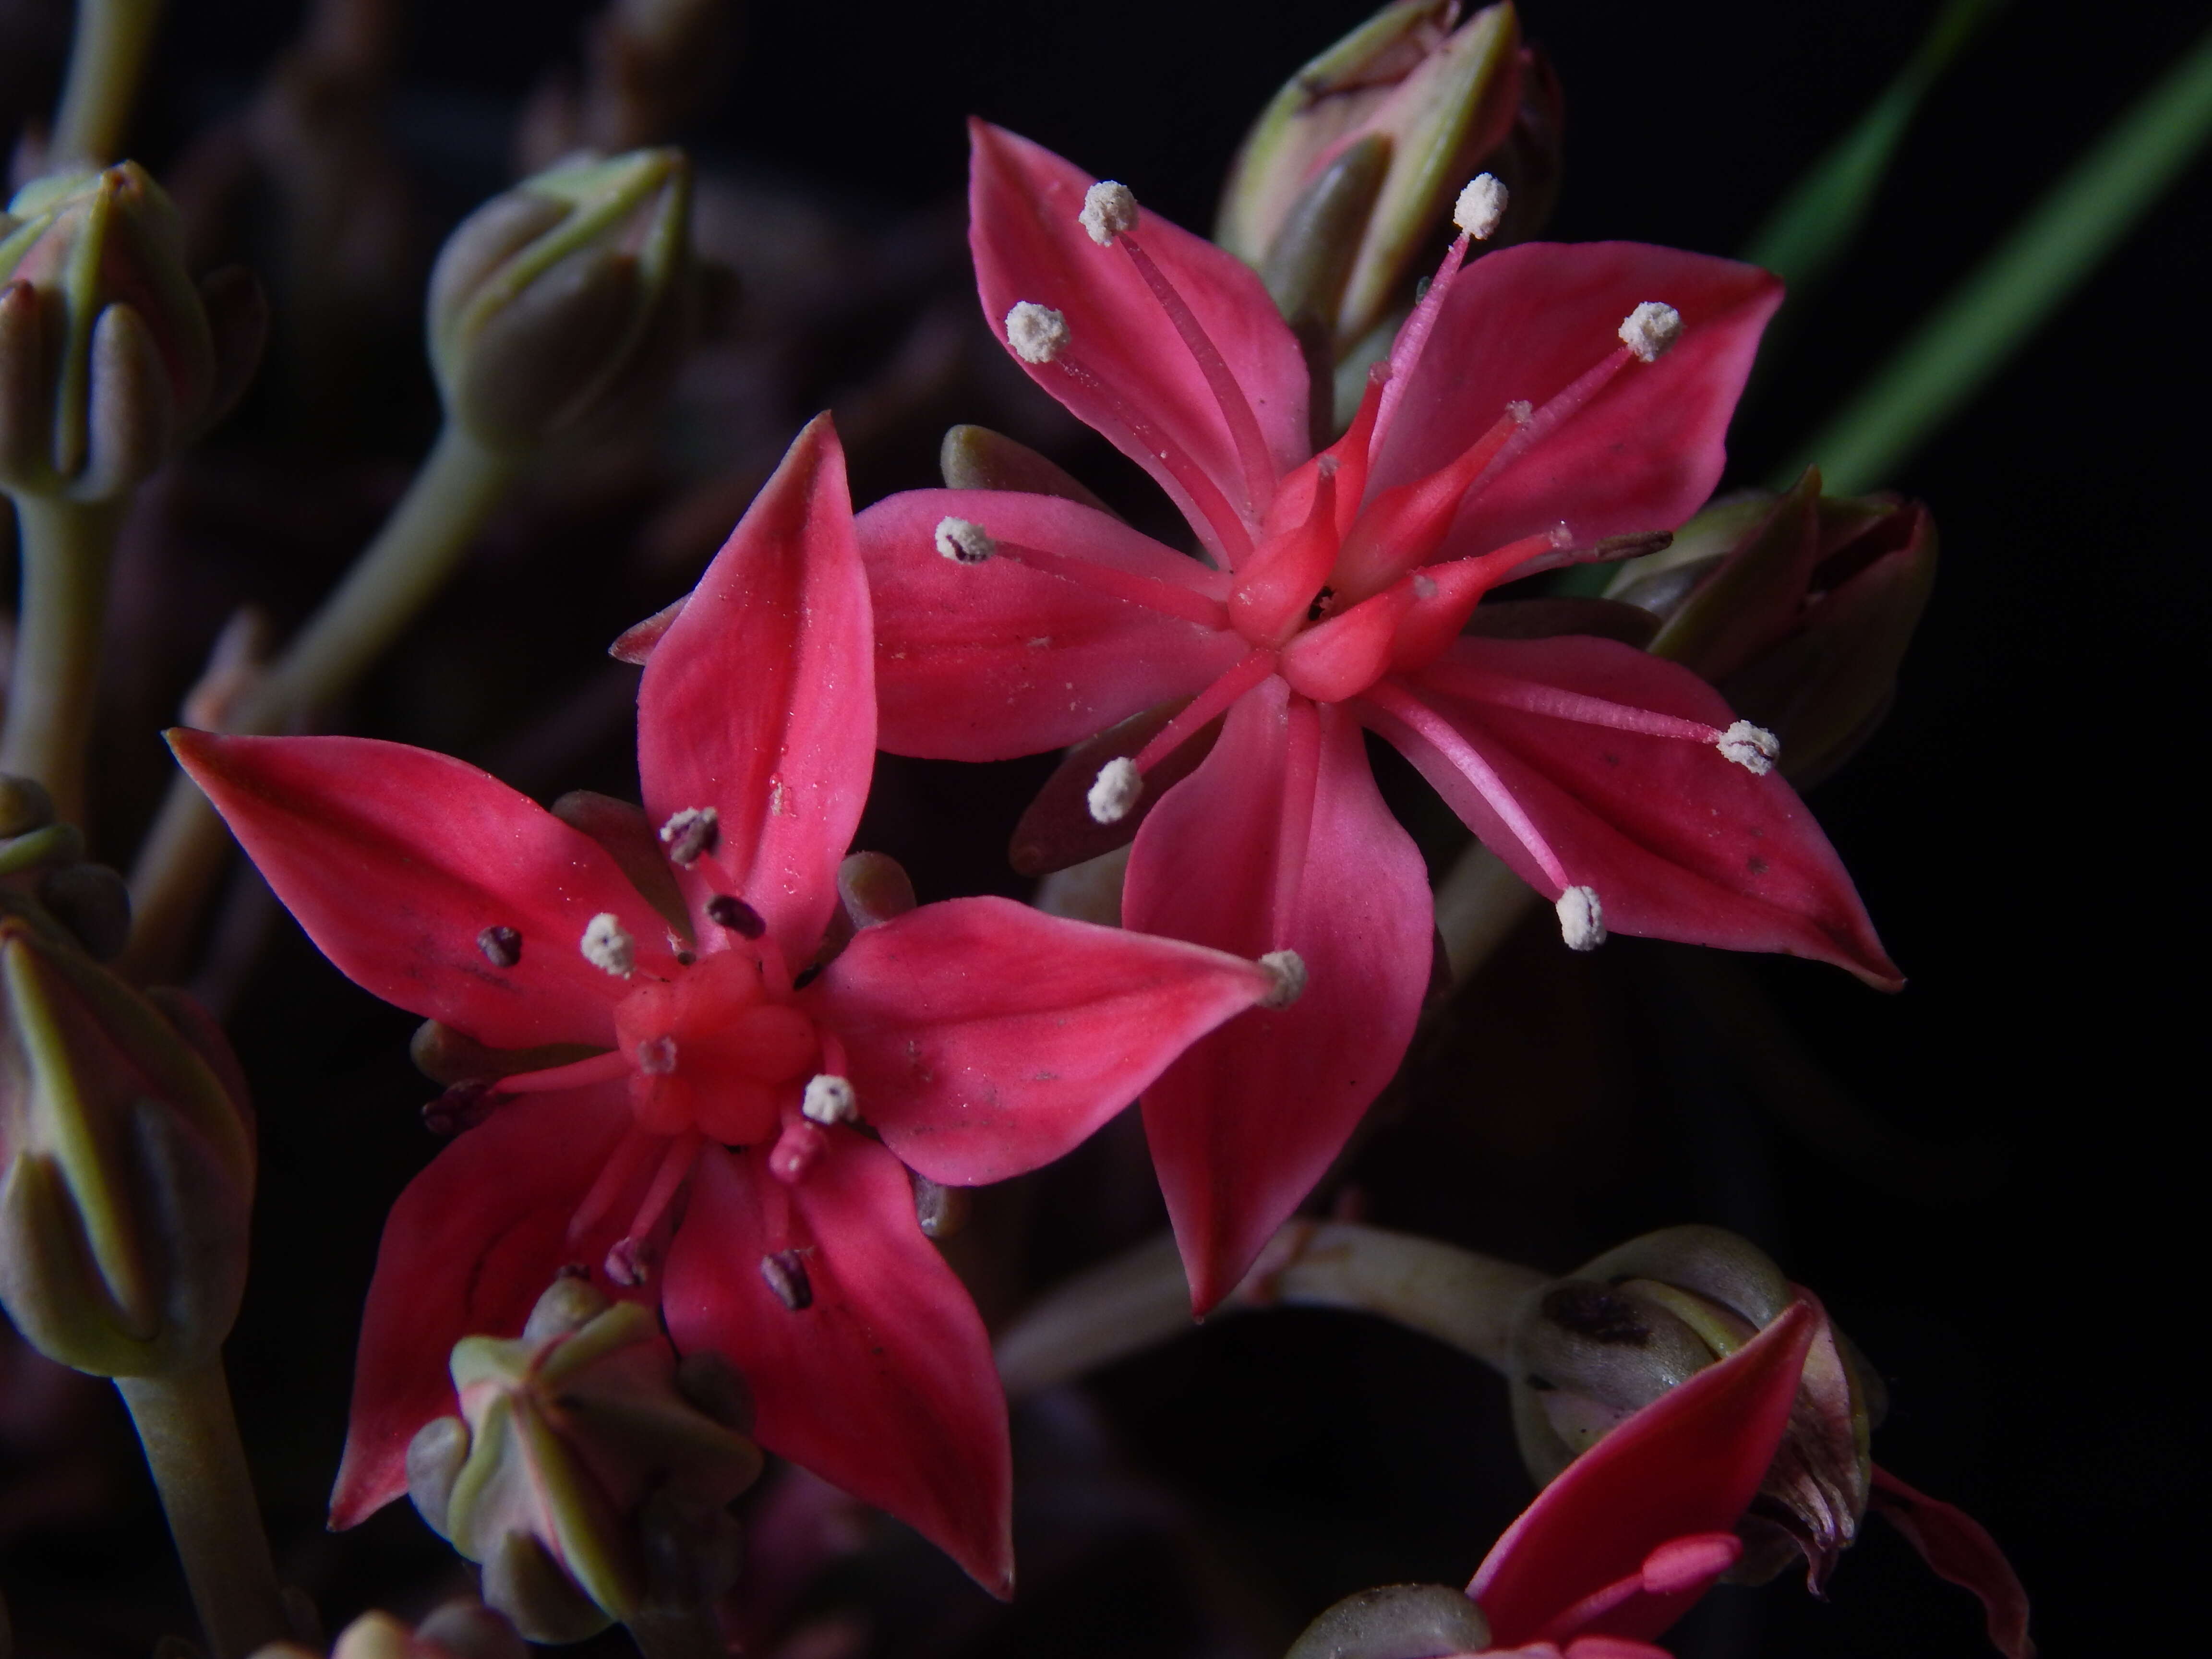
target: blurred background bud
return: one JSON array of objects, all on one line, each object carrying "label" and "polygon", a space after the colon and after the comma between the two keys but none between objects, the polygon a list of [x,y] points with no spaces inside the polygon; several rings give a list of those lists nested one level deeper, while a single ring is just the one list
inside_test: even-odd
[{"label": "blurred background bud", "polygon": [[[1516,1437],[1532,1477],[1545,1485],[1633,1412],[1739,1347],[1804,1294],[1749,1242],[1718,1228],[1685,1225],[1646,1235],[1595,1258],[1572,1275],[1534,1290],[1521,1307],[1511,1330],[1509,1378]],[[1856,1536],[1871,1492],[1870,1434],[1887,1407],[1883,1385],[1849,1340],[1824,1317],[1809,1351],[1789,1425],[1755,1504],[1737,1527],[1747,1549],[1732,1577],[1761,1583],[1801,1556],[1816,1590]]]},{"label": "blurred background bud", "polygon": [[196,285],[185,273],[183,231],[170,198],[141,167],[126,161],[95,172],[61,174],[27,184],[0,217],[0,484],[11,490],[90,501],[111,499],[145,477],[227,410],[243,389],[259,358],[266,314],[258,283],[241,268],[225,268]]},{"label": "blurred background bud", "polygon": [[1380,1587],[1355,1593],[1326,1609],[1305,1630],[1288,1650],[1285,1659],[1437,1659],[1437,1656],[1473,1654],[1488,1648],[1491,1632],[1480,1607],[1462,1591],[1445,1585],[1407,1584]]},{"label": "blurred background bud", "polygon": [[[528,1649],[510,1624],[496,1612],[474,1601],[459,1601],[436,1609],[411,1631],[403,1621],[379,1610],[362,1614],[339,1635],[329,1659],[527,1659]],[[312,1650],[288,1641],[259,1648],[251,1659],[317,1659]]]},{"label": "blurred background bud", "polygon": [[605,160],[580,159],[554,167],[494,198],[463,222],[447,241],[433,275],[428,304],[431,358],[448,414],[486,447],[502,452],[526,447],[587,419],[659,396],[674,368],[688,331],[692,301],[689,165],[680,150],[655,148]]},{"label": "blurred background bud", "polygon": [[212,1357],[234,1321],[244,1282],[254,1158],[234,1062],[205,1051],[222,1039],[210,1021],[185,1031],[159,1006],[96,965],[34,915],[0,917],[0,1299],[20,1331],[48,1357],[94,1374],[121,1376],[166,1374],[196,1367]]},{"label": "blurred background bud", "polygon": [[1683,663],[1715,684],[1737,713],[1782,738],[1781,769],[1801,790],[1832,773],[1872,735],[1893,700],[1899,669],[1931,592],[1936,562],[1936,532],[1926,507],[1888,495],[1850,498],[1823,497],[1818,471],[1811,468],[1788,492],[1748,492],[1717,500],[1677,532],[1668,549],[1624,564],[1607,589],[1608,598],[1638,605],[1662,619],[1650,650]]},{"label": "blurred background bud", "polygon": [[1439,248],[1455,195],[1515,129],[1523,64],[1516,15],[1510,3],[1486,7],[1462,25],[1460,0],[1396,0],[1303,68],[1269,103],[1249,134],[1226,183],[1215,240],[1258,270],[1292,325],[1314,331],[1333,362],[1382,322]]},{"label": "blurred background bud", "polygon": [[707,1601],[727,1589],[736,1572],[738,1532],[725,1507],[758,1477],[762,1454],[743,1431],[750,1414],[742,1384],[729,1369],[693,1355],[680,1367],[652,1311],[634,1303],[611,1304],[581,1279],[562,1278],[542,1296],[520,1339],[465,1338],[454,1347],[450,1367],[465,1419],[436,1419],[418,1433],[409,1452],[410,1493],[426,1522],[483,1567],[483,1596],[533,1641],[577,1641],[617,1620],[635,1622],[672,1577],[685,1577],[684,1594]]}]

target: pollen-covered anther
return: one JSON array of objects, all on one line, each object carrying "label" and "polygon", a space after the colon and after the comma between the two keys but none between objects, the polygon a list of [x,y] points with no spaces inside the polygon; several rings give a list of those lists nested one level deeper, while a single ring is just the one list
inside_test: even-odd
[{"label": "pollen-covered anther", "polygon": [[1572,531],[1563,520],[1555,524],[1547,533],[1550,543],[1555,549],[1565,549],[1573,546],[1575,538]]},{"label": "pollen-covered anther", "polygon": [[813,1302],[813,1291],[802,1254],[799,1250],[787,1249],[765,1255],[760,1261],[760,1271],[764,1282],[787,1309],[795,1312],[807,1309]]},{"label": "pollen-covered anther", "polygon": [[1505,413],[1518,425],[1527,425],[1534,418],[1534,405],[1528,399],[1512,399],[1505,404]]},{"label": "pollen-covered anther", "polygon": [[678,1046],[673,1037],[664,1035],[639,1042],[635,1051],[635,1062],[640,1072],[653,1076],[672,1075],[677,1070]]},{"label": "pollen-covered anther", "polygon": [[581,953],[588,963],[615,976],[627,978],[633,973],[635,964],[635,947],[634,939],[623,929],[618,917],[611,913],[601,913],[590,919],[579,944]]},{"label": "pollen-covered anther", "polygon": [[831,1125],[851,1121],[857,1116],[857,1102],[854,1089],[848,1079],[830,1073],[814,1075],[805,1085],[801,1105],[802,1115],[817,1124]]},{"label": "pollen-covered anther", "polygon": [[687,868],[702,855],[714,852],[720,840],[718,809],[711,807],[687,808],[672,814],[657,833],[672,861]]},{"label": "pollen-covered anther", "polygon": [[1139,210],[1133,193],[1124,185],[1115,180],[1100,180],[1091,185],[1086,192],[1084,206],[1078,219],[1092,240],[1101,246],[1110,246],[1117,235],[1135,228]]},{"label": "pollen-covered anther", "polygon": [[1258,965],[1269,975],[1273,982],[1273,988],[1261,1000],[1261,1006],[1273,1009],[1285,1008],[1298,1000],[1308,982],[1308,970],[1300,955],[1294,950],[1285,949],[1267,953],[1258,959]]},{"label": "pollen-covered anther", "polygon": [[1070,342],[1070,331],[1062,313],[1036,303],[1024,301],[1016,303],[1006,314],[1005,324],[1008,344],[1022,360],[1036,366],[1052,362]]},{"label": "pollen-covered anther", "polygon": [[1601,903],[1595,890],[1585,885],[1566,886],[1555,905],[1565,942],[1570,949],[1578,951],[1593,951],[1607,939]]},{"label": "pollen-covered anther", "polygon": [[1740,719],[1721,733],[1716,744],[1723,758],[1742,766],[1755,775],[1764,776],[1771,771],[1778,758],[1781,744],[1775,733]]},{"label": "pollen-covered anther", "polygon": [[996,551],[996,542],[981,525],[957,516],[945,516],[936,525],[933,538],[936,550],[945,558],[963,565],[979,564],[991,558]]},{"label": "pollen-covered anther", "polygon": [[476,938],[479,951],[494,968],[503,969],[512,969],[520,963],[522,948],[522,938],[518,930],[509,926],[495,925],[484,927]]},{"label": "pollen-covered anther", "polygon": [[1684,328],[1681,316],[1674,307],[1662,302],[1647,301],[1638,304],[1620,325],[1619,337],[1634,356],[1647,363],[1655,362],[1675,343]]},{"label": "pollen-covered anther", "polygon": [[1510,197],[1504,183],[1488,172],[1476,175],[1460,192],[1454,209],[1454,221],[1458,228],[1477,241],[1486,240],[1494,234],[1502,222]]},{"label": "pollen-covered anther", "polygon": [[1089,815],[1099,824],[1112,824],[1124,819],[1143,794],[1144,781],[1133,759],[1121,757],[1107,763],[1101,769],[1086,795]]}]

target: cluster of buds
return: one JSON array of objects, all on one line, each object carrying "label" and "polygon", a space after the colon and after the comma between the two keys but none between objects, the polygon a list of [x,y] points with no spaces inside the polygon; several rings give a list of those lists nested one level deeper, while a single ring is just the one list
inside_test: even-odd
[{"label": "cluster of buds", "polygon": [[1854,498],[1824,497],[1817,469],[1811,469],[1786,492],[1747,492],[1718,500],[1678,532],[1668,549],[1622,565],[1608,592],[1661,618],[1650,650],[1688,665],[1717,686],[1737,712],[1781,738],[1783,771],[1802,789],[1834,772],[1871,734],[1891,706],[1899,665],[1930,595],[1936,562],[1936,532],[1926,507],[1887,495]]},{"label": "cluster of buds", "polygon": [[636,408],[659,397],[678,362],[692,311],[689,165],[680,150],[653,148],[617,156],[572,160],[534,176],[478,208],[447,240],[433,274],[428,301],[429,355],[448,415],[488,450],[504,453],[528,448],[596,415]]},{"label": "cluster of buds", "polygon": [[127,1376],[186,1371],[210,1360],[234,1322],[243,1289],[254,1162],[243,1079],[217,1025],[180,992],[136,992],[94,959],[119,949],[129,919],[121,883],[112,871],[84,863],[75,827],[53,823],[44,792],[26,780],[0,778],[0,1302],[21,1334],[49,1358],[94,1374]]},{"label": "cluster of buds", "polygon": [[711,1606],[734,1582],[739,1539],[726,1506],[758,1478],[763,1455],[748,1436],[751,1410],[741,1379],[714,1354],[677,1358],[649,1306],[611,1302],[581,1278],[562,1277],[541,1297],[520,1339],[465,1338],[454,1346],[450,1368],[463,1415],[434,1419],[417,1433],[407,1455],[410,1496],[427,1522],[483,1569],[483,1597],[533,1641],[578,1641],[617,1620],[636,1626],[668,1608]]},{"label": "cluster of buds", "polygon": [[17,494],[63,496],[82,503],[110,500],[129,489],[207,428],[236,400],[258,362],[266,321],[259,286],[243,268],[227,268],[195,284],[185,272],[183,230],[171,199],[139,166],[127,161],[96,171],[61,173],[25,185],[0,216],[0,486]]},{"label": "cluster of buds", "polygon": [[1556,167],[1559,114],[1556,82],[1522,40],[1512,4],[1492,4],[1461,23],[1459,0],[1396,0],[1301,69],[1267,106],[1247,137],[1225,187],[1214,240],[1259,270],[1285,316],[1335,364],[1381,328],[1385,343],[1421,270],[1431,265],[1455,200],[1469,177],[1486,167],[1505,186],[1497,196],[1502,218],[1486,233],[1499,241],[1527,234],[1547,213]]},{"label": "cluster of buds", "polygon": [[[1509,1380],[1516,1438],[1532,1477],[1543,1486],[1635,1412],[1739,1349],[1804,1296],[1769,1258],[1740,1237],[1717,1228],[1689,1224],[1650,1233],[1601,1255],[1568,1277],[1542,1285],[1524,1301],[1511,1328]],[[1814,1333],[1787,1428],[1759,1493],[1763,1502],[1737,1525],[1745,1549],[1734,1576],[1745,1582],[1765,1582],[1800,1555],[1816,1589],[1856,1535],[1872,1493],[1871,1435],[1887,1407],[1883,1384],[1847,1338],[1824,1318]]]}]

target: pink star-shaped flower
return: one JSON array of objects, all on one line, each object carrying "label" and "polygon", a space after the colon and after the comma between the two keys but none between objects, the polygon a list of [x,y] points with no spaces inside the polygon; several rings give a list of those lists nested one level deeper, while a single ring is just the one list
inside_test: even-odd
[{"label": "pink star-shaped flower", "polygon": [[[1432,902],[1420,854],[1376,791],[1363,732],[1397,745],[1484,842],[1558,906],[1569,944],[1587,949],[1610,930],[1825,959],[1886,988],[1899,982],[1833,850],[1771,764],[1775,745],[1689,672],[1606,639],[1463,637],[1474,604],[1497,584],[1559,562],[1620,551],[1607,539],[1675,526],[1705,500],[1722,472],[1723,431],[1780,286],[1753,267],[1638,244],[1521,245],[1466,265],[1463,234],[1403,329],[1346,436],[1315,454],[1301,349],[1249,269],[1030,142],[980,124],[974,128],[971,240],[985,313],[1031,377],[1149,471],[1182,508],[1209,561],[1192,560],[1094,507],[1058,496],[984,490],[917,490],[878,503],[858,520],[877,611],[882,744],[895,752],[982,762],[1078,743],[1128,720],[1087,793],[1092,817],[1138,827],[1124,890],[1126,925],[1248,954],[1295,949],[1315,988],[1294,1013],[1244,1016],[1195,1046],[1144,1096],[1146,1126],[1199,1309],[1225,1295],[1333,1158],[1404,1054],[1431,969]],[[957,1154],[892,1139],[915,1167],[941,1181],[968,1175]]]},{"label": "pink star-shaped flower", "polygon": [[807,428],[656,647],[640,689],[639,758],[646,810],[628,844],[605,845],[459,760],[367,738],[172,736],[175,750],[317,945],[358,985],[493,1048],[586,1054],[493,1083],[494,1108],[405,1189],[388,1221],[364,1320],[348,1447],[333,1499],[333,1524],[349,1526],[405,1490],[405,1449],[422,1424],[454,1411],[447,1353],[465,1334],[514,1334],[557,1272],[580,1267],[615,1294],[658,1301],[678,1349],[720,1352],[750,1383],[761,1443],[913,1524],[998,1594],[1012,1585],[1006,1407],[981,1322],[963,1289],[918,1228],[908,1171],[856,1120],[903,1144],[938,1146],[981,1179],[1032,1168],[1121,1108],[1196,1036],[1285,988],[1285,973],[1198,946],[1057,920],[994,897],[931,904],[863,929],[816,972],[839,899],[838,868],[862,809],[876,743],[870,614],[839,447],[826,416]]}]

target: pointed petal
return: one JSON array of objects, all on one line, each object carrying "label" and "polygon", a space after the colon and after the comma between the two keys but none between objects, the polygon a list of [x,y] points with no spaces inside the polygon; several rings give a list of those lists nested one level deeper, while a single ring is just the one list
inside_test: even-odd
[{"label": "pointed petal", "polygon": [[1190,944],[1053,917],[1002,898],[978,897],[933,904],[859,933],[807,995],[844,1044],[861,1112],[903,1162],[937,1182],[968,1185],[1007,1179],[1064,1155],[1128,1104],[1193,1041],[1269,995],[1275,981],[1254,962]]},{"label": "pointed petal", "polygon": [[[852,1494],[901,1518],[947,1552],[988,1591],[1005,1597],[1012,1589],[1011,1468],[1005,1405],[982,1323],[965,1291],[918,1229],[908,1173],[890,1154],[852,1130],[835,1128],[830,1147],[797,1185],[787,1187],[768,1176],[763,1159],[708,1149],[694,1174],[690,1206],[668,1259],[663,1309],[678,1349],[719,1351],[745,1376],[757,1404],[758,1441]],[[808,1306],[787,1307],[763,1279],[764,1256],[794,1250],[812,1296]]]},{"label": "pointed petal", "polygon": [[[1814,1303],[1797,1302],[1731,1357],[1702,1371],[1625,1420],[1552,1482],[1498,1540],[1468,1588],[1490,1621],[1493,1642],[1504,1647],[1535,1639],[1553,1620],[1588,1595],[1645,1571],[1653,1553],[1676,1539],[1729,1531],[1754,1498],[1786,1427],[1805,1355],[1821,1316]],[[1649,1640],[1681,1615],[1703,1589],[1645,1591],[1604,1616],[1592,1632]]]},{"label": "pointed petal", "polygon": [[1475,441],[1516,398],[1539,407],[1619,347],[1618,327],[1638,303],[1653,300],[1675,307],[1685,322],[1680,339],[1656,363],[1630,362],[1583,408],[1494,478],[1464,506],[1435,559],[1475,555],[1565,521],[1579,545],[1616,534],[1673,528],[1687,520],[1709,497],[1723,469],[1725,432],[1765,324],[1783,295],[1779,281],[1753,266],[1647,245],[1619,243],[1522,245],[1481,258],[1458,274],[1385,435],[1369,494],[1433,473]]},{"label": "pointed petal", "polygon": [[[1395,682],[1440,716],[1491,767],[1558,854],[1573,884],[1596,889],[1608,931],[1743,950],[1778,951],[1838,964],[1881,989],[1902,983],[1832,847],[1778,771],[1758,777],[1708,744],[1580,723],[1453,696],[1455,669],[1504,676],[1726,729],[1734,718],[1716,692],[1686,670],[1607,639],[1565,636],[1537,641],[1463,639],[1427,671]],[[1474,832],[1547,898],[1560,891],[1443,751],[1393,717],[1364,703],[1362,715],[1419,767]]]},{"label": "pointed petal", "polygon": [[1072,744],[1167,698],[1189,696],[1237,662],[1249,648],[1232,629],[1206,627],[1002,556],[969,566],[941,556],[934,545],[936,526],[949,515],[981,525],[997,541],[1041,549],[1117,574],[1142,577],[1212,601],[1226,598],[1227,578],[1097,511],[1056,497],[981,490],[917,490],[890,497],[859,514],[857,528],[874,601],[881,745],[893,753],[975,761],[1003,759]]},{"label": "pointed petal", "polygon": [[[1078,221],[1094,176],[1011,131],[971,122],[970,240],[987,324],[1003,343],[1006,313],[1019,301],[1038,303],[1063,313],[1070,333],[1069,353],[1111,389],[1109,394],[1054,364],[1020,364],[1037,383],[1148,471],[1172,495],[1217,556],[1221,552],[1206,517],[1160,453],[1165,447],[1188,459],[1255,532],[1268,503],[1250,501],[1231,431],[1200,368],[1125,250],[1095,244]],[[1147,211],[1133,233],[1212,339],[1250,407],[1278,477],[1308,458],[1307,371],[1299,348],[1256,275],[1234,256]],[[1152,429],[1149,438],[1134,431],[1113,395]]]},{"label": "pointed petal", "polygon": [[[451,757],[398,744],[347,737],[224,737],[180,730],[169,734],[179,763],[208,794],[269,883],[324,954],[355,982],[396,1006],[447,1024],[492,1047],[514,1048],[554,1042],[612,1043],[611,1009],[624,983],[583,959],[579,943],[594,915],[613,912],[644,952],[663,948],[667,929],[598,844],[483,772]],[[520,959],[502,968],[486,956],[478,935],[495,926],[520,934]]]},{"label": "pointed petal", "polygon": [[1873,1507],[1893,1524],[1917,1550],[1930,1570],[1947,1581],[1972,1591],[1984,1605],[1989,1640],[2008,1659],[2033,1659],[2037,1650],[2028,1632],[2029,1605],[2025,1589],[2008,1559],[1986,1529],[1960,1509],[1921,1493],[1876,1464],[1873,1472]]},{"label": "pointed petal", "polygon": [[331,1500],[331,1526],[349,1528],[406,1490],[405,1455],[410,1439],[430,1419],[459,1412],[447,1368],[451,1349],[464,1335],[518,1335],[538,1297],[567,1264],[599,1264],[618,1226],[571,1242],[567,1236],[573,1213],[631,1124],[621,1084],[595,1090],[533,1095],[506,1103],[448,1146],[401,1193],[386,1224],[363,1317],[345,1453]]},{"label": "pointed petal", "polygon": [[790,963],[809,960],[836,903],[835,868],[848,849],[870,782],[876,737],[869,600],[854,534],[842,451],[826,414],[804,429],[653,651],[639,692],[639,763],[647,809],[656,826],[679,811],[712,806],[720,814],[716,874],[704,863],[682,873],[696,908],[725,881],[762,914]]},{"label": "pointed petal", "polygon": [[[1434,917],[1419,852],[1379,799],[1356,725],[1339,710],[1291,697],[1280,681],[1269,681],[1234,706],[1218,744],[1199,770],[1169,793],[1146,822],[1133,848],[1123,898],[1126,925],[1253,957],[1286,946],[1300,953],[1309,979],[1295,1006],[1243,1014],[1195,1045],[1144,1095],[1146,1129],[1200,1313],[1234,1288],[1273,1232],[1313,1188],[1403,1057],[1430,975]],[[1317,763],[1307,815],[1304,836],[1283,835],[1287,774],[1301,742]],[[1303,844],[1304,870],[1285,927],[1275,919],[1278,849]]]}]

